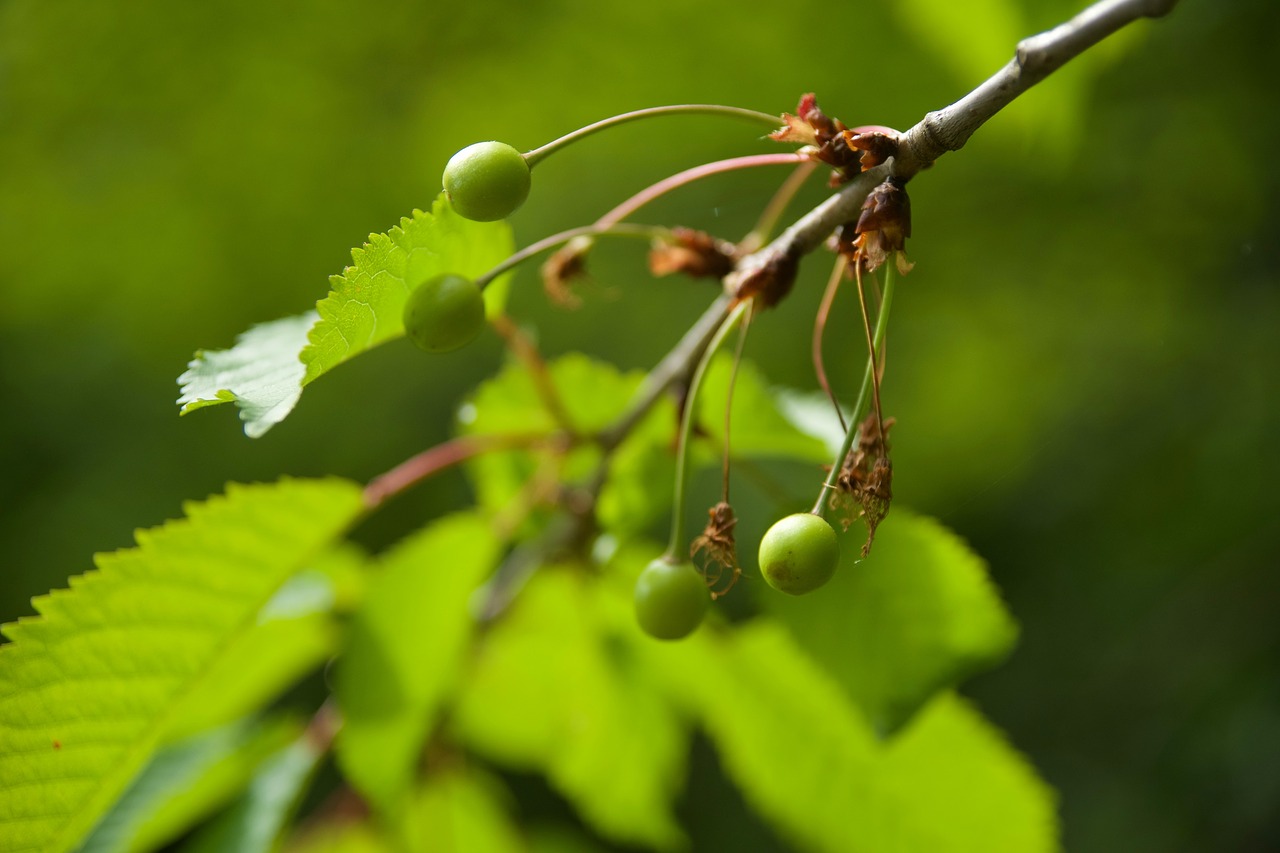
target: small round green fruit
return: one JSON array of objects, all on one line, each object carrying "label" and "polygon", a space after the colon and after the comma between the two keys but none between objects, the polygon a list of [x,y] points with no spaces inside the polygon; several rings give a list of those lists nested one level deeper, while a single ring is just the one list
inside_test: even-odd
[{"label": "small round green fruit", "polygon": [[839,551],[836,533],[827,520],[811,513],[798,513],[786,517],[775,523],[762,538],[759,549],[759,563],[765,579],[772,587],[787,594],[800,595],[813,591],[828,582],[834,573],[839,561]]},{"label": "small round green fruit", "polygon": [[674,563],[660,557],[647,565],[640,574],[635,585],[634,598],[636,618],[641,628],[652,637],[662,640],[676,640],[686,637],[695,630],[702,621],[710,603],[710,593],[703,577],[689,561]]},{"label": "small round green fruit", "polygon": [[459,151],[449,160],[443,174],[443,187],[455,211],[467,219],[484,222],[504,219],[518,209],[528,196],[531,184],[530,167],[521,152],[507,144],[495,141],[473,143]]},{"label": "small round green fruit", "polygon": [[413,343],[424,351],[438,353],[459,349],[469,343],[479,334],[485,323],[485,308],[481,290],[473,281],[455,274],[444,274],[430,278],[411,292],[405,303],[403,321],[406,334]]}]

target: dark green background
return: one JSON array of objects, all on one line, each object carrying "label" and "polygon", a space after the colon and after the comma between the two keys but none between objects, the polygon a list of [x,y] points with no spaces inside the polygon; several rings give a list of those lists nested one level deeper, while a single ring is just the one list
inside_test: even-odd
[{"label": "dark green background", "polygon": [[[427,362],[403,342],[383,348],[314,385],[291,418],[260,441],[245,439],[229,409],[177,419],[175,379],[196,347],[225,347],[247,326],[309,307],[363,239],[433,199],[447,155],[472,140],[498,137],[526,149],[604,115],[653,104],[703,100],[781,112],[807,90],[846,122],[905,126],[957,97],[1007,60],[1016,37],[1054,24],[1077,7],[1059,0],[752,5],[732,2],[329,3],[7,0],[0,12],[0,620],[31,613],[28,599],[91,567],[90,554],[130,544],[133,528],[154,525],[231,481],[332,473],[364,480],[446,435],[454,404],[499,362],[496,343]],[[886,406],[900,421],[894,435],[897,498],[957,528],[988,560],[1025,632],[1012,661],[968,690],[1061,792],[1067,847],[1088,851],[1259,850],[1280,847],[1280,621],[1277,617],[1280,336],[1276,60],[1280,13],[1273,2],[1185,2],[1168,20],[1140,25],[1044,83],[913,183],[915,272],[901,284],[892,323]],[[512,220],[520,242],[589,220],[651,181],[703,160],[771,149],[750,125],[694,117],[620,129],[539,166],[532,199]],[[705,285],[647,279],[639,249],[625,245],[601,254],[583,311],[548,308],[530,270],[518,278],[512,312],[535,326],[548,354],[584,349],[630,368],[651,365],[709,297]],[[814,257],[793,297],[757,325],[749,350],[776,382],[812,388],[807,332],[827,261]],[[708,180],[640,217],[742,234],[781,171]],[[466,498],[462,478],[452,475],[410,497],[365,532],[374,541]],[[830,366],[846,390],[856,363],[856,326],[845,359]]]}]

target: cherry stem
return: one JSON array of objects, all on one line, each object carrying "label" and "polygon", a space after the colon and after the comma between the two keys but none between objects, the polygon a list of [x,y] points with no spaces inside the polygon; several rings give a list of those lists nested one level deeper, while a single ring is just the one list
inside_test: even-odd
[{"label": "cherry stem", "polygon": [[872,381],[873,402],[877,429],[882,442],[884,438],[884,431],[880,392],[881,371],[877,362],[877,351],[880,345],[874,341],[868,313],[862,278],[862,266],[859,262],[855,267],[855,276],[861,311],[870,357],[870,366]]},{"label": "cherry stem", "polygon": [[474,279],[476,285],[482,290],[500,275],[538,254],[579,237],[614,236],[647,239],[670,237],[672,232],[666,227],[632,224],[616,224],[603,226],[595,224],[566,230],[549,236],[527,246],[513,254],[497,265]]},{"label": "cherry stem", "polygon": [[461,436],[432,447],[412,457],[371,481],[363,491],[363,502],[367,510],[376,509],[391,498],[397,496],[418,483],[440,472],[486,452],[510,449],[535,447],[552,443],[563,438],[543,433],[520,433],[513,434]]},{"label": "cherry stem", "polygon": [[822,348],[825,329],[836,294],[846,269],[846,263],[843,255],[838,255],[824,292],[815,320],[811,346],[811,354],[817,380],[831,402],[839,420],[842,430],[847,433],[849,427],[826,374]]},{"label": "cherry stem", "polygon": [[762,212],[754,228],[738,243],[743,254],[751,253],[762,247],[776,227],[786,209],[804,184],[817,168],[818,160],[806,160],[801,162],[775,193]]},{"label": "cherry stem", "polygon": [[[859,432],[857,426],[861,421],[871,384],[874,359],[870,355],[856,402],[852,412],[851,426],[845,431],[845,438],[811,512],[823,517],[828,493],[837,490],[837,481],[844,463]],[[884,265],[885,279],[882,303],[877,318],[872,347],[873,352],[881,346],[887,329],[887,323],[891,307],[895,281],[892,262]]]},{"label": "cherry stem", "polygon": [[730,333],[738,324],[750,308],[751,301],[744,301],[736,305],[720,325],[711,341],[703,352],[692,377],[684,403],[678,439],[673,514],[670,539],[664,557],[673,562],[682,562],[686,537],[685,511],[690,475],[689,455],[698,398],[704,376],[714,356]]},{"label": "cherry stem", "polygon": [[680,172],[651,185],[615,207],[596,221],[596,227],[611,227],[655,199],[678,188],[712,175],[744,169],[771,165],[805,163],[805,156],[791,152],[776,152],[767,154],[750,155],[706,163]]},{"label": "cherry stem", "polygon": [[[735,349],[726,397],[724,425],[724,445],[722,449],[722,501],[726,504],[730,502],[730,440],[734,391],[744,351],[754,312],[753,307],[749,307],[743,319]],[[748,305],[755,306],[753,302]]]},{"label": "cherry stem", "polygon": [[681,104],[647,108],[616,115],[585,126],[524,154],[525,159],[530,168],[556,151],[603,130],[637,120],[676,114],[696,114],[717,115],[747,120],[766,125],[772,130],[780,129],[783,123],[779,116],[748,109],[721,105],[697,104]]},{"label": "cherry stem", "polygon": [[499,315],[490,322],[494,329],[504,340],[510,350],[524,365],[530,376],[543,407],[562,430],[571,436],[579,434],[552,378],[546,363],[532,339],[520,329],[518,325],[505,315]]}]

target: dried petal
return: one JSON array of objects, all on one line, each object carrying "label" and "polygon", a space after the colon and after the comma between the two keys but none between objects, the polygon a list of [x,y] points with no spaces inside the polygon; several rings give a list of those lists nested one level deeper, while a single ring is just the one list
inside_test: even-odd
[{"label": "dried petal", "polygon": [[658,277],[678,272],[695,277],[723,278],[735,268],[736,252],[732,244],[715,238],[703,232],[685,228],[676,228],[671,241],[655,241],[649,256],[650,273]]}]

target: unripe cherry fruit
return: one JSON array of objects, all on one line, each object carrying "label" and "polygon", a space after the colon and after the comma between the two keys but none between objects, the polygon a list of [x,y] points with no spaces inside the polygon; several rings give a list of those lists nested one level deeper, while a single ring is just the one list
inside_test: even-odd
[{"label": "unripe cherry fruit", "polygon": [[444,274],[428,279],[409,294],[404,307],[403,322],[406,334],[413,343],[424,351],[436,353],[455,350],[469,343],[479,334],[485,323],[485,309],[481,289],[472,281],[457,274]]},{"label": "unripe cherry fruit", "polygon": [[806,594],[822,586],[830,580],[839,562],[839,551],[836,533],[827,520],[811,513],[797,513],[778,520],[764,535],[759,546],[759,561],[762,572],[769,585],[782,592],[794,595]]},{"label": "unripe cherry fruit", "polygon": [[680,639],[692,633],[702,621],[710,603],[710,594],[704,579],[690,561],[674,563],[661,557],[650,562],[640,574],[635,585],[634,598],[636,618],[641,628],[652,637],[662,640]]},{"label": "unripe cherry fruit", "polygon": [[464,218],[484,222],[504,219],[518,209],[528,196],[531,184],[530,168],[521,152],[507,144],[495,141],[473,143],[459,151],[447,162],[442,179],[443,187],[455,211]]}]

